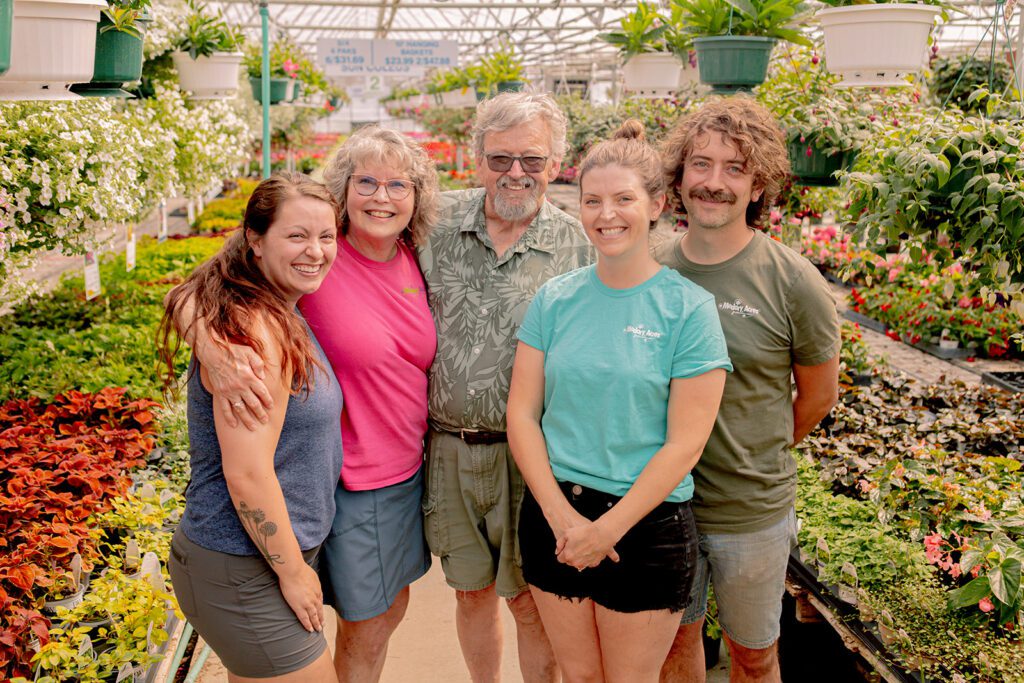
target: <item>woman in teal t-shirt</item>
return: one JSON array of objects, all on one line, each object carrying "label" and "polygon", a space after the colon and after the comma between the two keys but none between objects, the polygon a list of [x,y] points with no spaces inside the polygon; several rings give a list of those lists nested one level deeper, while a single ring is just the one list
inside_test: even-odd
[{"label": "woman in teal t-shirt", "polygon": [[597,265],[559,276],[545,284],[532,302],[521,327],[508,405],[508,437],[513,454],[528,486],[519,521],[519,539],[524,571],[559,663],[568,679],[657,681],[688,598],[696,560],[697,534],[689,503],[693,488],[691,474],[712,428],[730,364],[713,296],[650,257],[648,235],[665,206],[665,186],[657,153],[643,141],[643,125],[631,119],[611,139],[594,147],[580,166],[581,220],[598,253]]}]

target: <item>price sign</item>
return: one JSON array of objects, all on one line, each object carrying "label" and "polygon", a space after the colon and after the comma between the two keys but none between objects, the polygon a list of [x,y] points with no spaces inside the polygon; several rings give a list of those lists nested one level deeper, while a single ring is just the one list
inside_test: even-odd
[{"label": "price sign", "polygon": [[137,241],[133,226],[129,225],[126,228],[126,270],[129,272],[135,268],[136,264],[136,245]]},{"label": "price sign", "polygon": [[355,75],[400,75],[407,76],[422,75],[427,69],[455,67],[458,63],[458,41],[436,40],[347,39],[321,38],[317,42],[317,61],[328,77],[339,77]]},{"label": "price sign", "polygon": [[90,300],[97,297],[101,291],[101,284],[97,256],[95,251],[88,251],[84,257],[84,271],[86,294],[86,299]]}]

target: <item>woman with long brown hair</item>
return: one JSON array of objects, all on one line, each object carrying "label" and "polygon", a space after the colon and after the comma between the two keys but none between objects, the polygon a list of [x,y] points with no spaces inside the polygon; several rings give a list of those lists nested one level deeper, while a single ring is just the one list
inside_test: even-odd
[{"label": "woman with long brown hair", "polygon": [[186,492],[186,509],[172,541],[169,568],[181,610],[227,667],[230,681],[333,681],[334,674],[323,633],[323,600],[316,565],[319,548],[330,530],[334,509],[334,490],[343,457],[339,424],[343,395],[320,346],[296,308],[299,298],[318,289],[337,255],[338,205],[326,187],[301,174],[281,174],[261,182],[248,202],[242,228],[229,238],[221,250],[168,295],[166,312],[161,325],[161,355],[173,376],[173,359],[181,340],[174,333],[175,316],[185,328],[183,338],[200,326],[214,339],[250,347],[264,362],[266,387],[275,400],[267,420],[253,430],[226,421],[224,407],[212,397],[209,370],[193,356],[188,379],[188,416],[192,477]]}]

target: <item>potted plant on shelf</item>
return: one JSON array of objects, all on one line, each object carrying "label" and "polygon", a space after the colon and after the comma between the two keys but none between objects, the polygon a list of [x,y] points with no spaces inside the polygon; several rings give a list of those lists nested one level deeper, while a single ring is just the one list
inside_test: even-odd
[{"label": "potted plant on shelf", "polygon": [[243,54],[237,51],[241,41],[239,33],[225,22],[220,14],[211,14],[203,4],[190,0],[189,7],[191,12],[187,21],[184,37],[178,43],[172,57],[177,70],[181,89],[189,92],[192,99],[224,99],[234,95],[238,88],[238,68],[243,58]]},{"label": "potted plant on shelf", "polygon": [[[271,46],[269,54],[270,78],[270,91],[269,104],[276,104],[293,99],[294,91],[294,86],[299,64],[294,60],[289,46],[282,41],[278,41]],[[262,104],[262,48],[256,44],[247,47],[243,61],[248,76],[254,99]]]},{"label": "potted plant on shelf", "polygon": [[727,94],[749,89],[764,81],[772,49],[778,39],[810,47],[810,41],[797,28],[804,20],[804,5],[802,0],[672,0],[673,7],[677,8],[681,31],[691,36],[696,50],[701,82],[713,86],[713,92]]},{"label": "potted plant on shelf", "polygon": [[149,10],[152,0],[108,0],[108,7],[103,10],[97,29],[93,78],[90,82],[75,84],[71,87],[72,92],[87,96],[133,97],[120,88],[123,84],[141,80],[142,75],[144,26],[152,20]]},{"label": "potted plant on shelf", "polygon": [[940,13],[946,16],[941,0],[931,0],[874,4],[869,0],[822,0],[828,7],[819,10],[816,15],[823,32],[826,64],[830,71],[841,76],[840,86],[908,86],[906,76],[920,70],[925,65],[927,44],[936,18]]},{"label": "potted plant on shelf", "polygon": [[107,7],[105,0],[13,0],[10,6],[12,20],[10,33],[10,67],[0,78],[0,100],[56,100],[77,98],[68,89],[72,83],[87,82],[92,78],[96,43],[96,26],[100,19],[101,10]]},{"label": "potted plant on shelf", "polygon": [[[678,90],[682,63],[671,50],[666,38],[672,26],[652,3],[640,1],[635,11],[620,18],[620,30],[597,35],[599,39],[617,47],[624,62],[623,72],[624,88],[629,92],[644,97],[670,97]],[[674,35],[685,38],[681,33]]]}]

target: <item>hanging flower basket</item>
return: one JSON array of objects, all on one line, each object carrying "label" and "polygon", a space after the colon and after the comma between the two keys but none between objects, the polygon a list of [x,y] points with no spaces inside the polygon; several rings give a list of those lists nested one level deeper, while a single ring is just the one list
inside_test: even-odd
[{"label": "hanging flower basket", "polygon": [[133,97],[120,88],[124,83],[139,81],[142,73],[143,59],[143,38],[123,32],[112,30],[102,32],[103,27],[112,25],[108,18],[103,15],[96,30],[96,48],[93,77],[89,83],[74,84],[70,90],[84,96],[117,97]]},{"label": "hanging flower basket", "polygon": [[106,3],[102,0],[14,0],[10,51],[10,67],[6,74],[0,77],[0,100],[56,100],[77,98],[67,90],[71,83],[87,82],[92,78],[96,44],[96,27]]},{"label": "hanging flower basket", "polygon": [[673,96],[679,88],[683,65],[675,55],[669,52],[653,52],[638,54],[630,58],[623,67],[624,89],[634,95],[647,98],[660,98]]},{"label": "hanging flower basket", "polygon": [[454,108],[475,107],[477,101],[475,91],[468,87],[445,92],[441,94],[442,105],[449,108]]},{"label": "hanging flower basket", "polygon": [[907,86],[906,76],[920,70],[926,62],[928,38],[936,17],[941,11],[940,7],[917,4],[872,4],[821,9],[816,13],[823,30],[825,49],[825,62],[829,71],[841,75],[843,80],[836,85],[845,87],[860,86],[884,87]]},{"label": "hanging flower basket", "polygon": [[[287,100],[292,89],[293,79],[285,78],[270,78],[270,88],[269,103],[273,105]],[[253,96],[257,103],[262,103],[262,78],[249,77],[249,82],[252,90]]]},{"label": "hanging flower basket", "polygon": [[12,35],[13,7],[13,0],[0,0],[0,75],[6,73],[10,66],[11,41]]},{"label": "hanging flower basket", "polygon": [[807,137],[803,142],[797,137],[788,143],[788,150],[794,182],[799,185],[833,187],[838,185],[838,180],[833,176],[837,171],[848,168],[852,157],[852,153],[844,152],[836,152],[829,154],[815,146],[815,137]]},{"label": "hanging flower basket", "polygon": [[694,38],[693,43],[697,53],[697,59],[701,82],[711,86],[715,94],[730,94],[745,90],[749,90],[763,82],[766,78],[769,59],[777,39],[760,36],[740,36],[725,35]]},{"label": "hanging flower basket", "polygon": [[234,96],[238,90],[239,70],[243,56],[241,52],[223,53],[215,53],[209,56],[200,56],[194,61],[187,52],[173,52],[172,56],[175,67],[178,72],[180,89],[191,93],[190,100],[226,99]]},{"label": "hanging flower basket", "polygon": [[498,94],[509,92],[521,92],[525,86],[524,82],[520,80],[508,80],[506,81],[499,81],[496,85],[496,90]]}]

